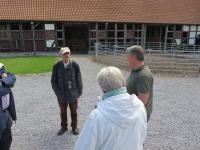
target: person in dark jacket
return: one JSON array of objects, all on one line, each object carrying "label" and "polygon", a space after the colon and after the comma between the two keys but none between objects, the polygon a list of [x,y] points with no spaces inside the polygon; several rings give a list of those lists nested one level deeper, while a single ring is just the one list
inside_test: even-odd
[{"label": "person in dark jacket", "polygon": [[62,58],[62,60],[56,63],[53,67],[52,73],[51,80],[52,87],[57,97],[60,109],[61,123],[61,128],[58,132],[58,135],[62,135],[64,133],[68,130],[67,125],[67,108],[69,104],[69,106],[71,113],[71,118],[72,122],[71,123],[72,131],[74,135],[78,135],[79,131],[77,125],[77,115],[78,99],[82,94],[82,79],[80,69],[78,64],[74,61],[70,60],[70,50],[68,47],[64,47],[60,49],[60,55]]},{"label": "person in dark jacket", "polygon": [[12,92],[10,88],[14,86],[16,79],[14,75],[10,73],[7,73],[3,64],[1,62],[0,65],[0,150],[9,150],[11,145],[12,139],[12,131],[11,133],[12,120],[15,121],[16,121],[16,114],[14,98]]}]

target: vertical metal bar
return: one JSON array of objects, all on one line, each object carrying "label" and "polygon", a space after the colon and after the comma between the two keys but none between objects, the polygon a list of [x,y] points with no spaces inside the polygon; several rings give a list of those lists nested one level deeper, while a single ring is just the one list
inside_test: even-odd
[{"label": "vertical metal bar", "polygon": [[99,52],[99,43],[95,43],[95,52],[96,58],[98,56]]}]

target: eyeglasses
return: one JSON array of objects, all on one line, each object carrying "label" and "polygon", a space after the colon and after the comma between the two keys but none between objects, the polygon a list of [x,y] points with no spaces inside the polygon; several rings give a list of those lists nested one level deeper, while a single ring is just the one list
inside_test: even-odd
[{"label": "eyeglasses", "polygon": [[62,55],[69,55],[70,53],[71,52],[67,52]]}]

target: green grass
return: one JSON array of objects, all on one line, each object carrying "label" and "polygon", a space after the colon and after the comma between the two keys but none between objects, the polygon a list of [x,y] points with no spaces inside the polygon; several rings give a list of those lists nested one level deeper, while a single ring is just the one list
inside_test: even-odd
[{"label": "green grass", "polygon": [[41,73],[50,72],[52,69],[53,64],[58,60],[57,57],[53,56],[23,56],[21,57],[11,57],[5,58],[7,57],[1,58],[0,56],[0,63],[3,63],[5,66],[8,72],[11,72],[15,74],[20,74],[20,75],[24,74],[28,74]]}]

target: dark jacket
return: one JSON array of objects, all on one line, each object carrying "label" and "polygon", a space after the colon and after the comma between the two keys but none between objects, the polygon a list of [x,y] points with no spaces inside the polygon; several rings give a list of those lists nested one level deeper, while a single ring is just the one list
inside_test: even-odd
[{"label": "dark jacket", "polygon": [[16,121],[17,117],[16,116],[16,112],[14,99],[13,94],[10,88],[13,87],[16,81],[16,79],[14,75],[10,73],[8,73],[8,76],[6,78],[0,79],[0,82],[2,82],[2,86],[0,88],[0,130],[2,130],[6,128],[6,121],[4,117],[3,118],[3,113],[2,102],[1,97],[6,95],[9,94],[10,96],[10,104],[8,108],[8,111],[13,121]]},{"label": "dark jacket", "polygon": [[[74,61],[70,61],[68,65],[67,71],[70,71],[71,75],[72,87],[70,90],[66,88],[65,82],[66,82],[65,74],[65,70],[64,66],[63,61],[58,61],[53,67],[53,69],[51,79],[51,84],[54,91],[56,95],[59,102],[63,102],[64,101],[69,97],[73,97],[73,99],[75,99],[79,98],[82,94],[82,79],[80,69],[78,64]],[[73,100],[68,100],[68,102],[72,101]]]}]

